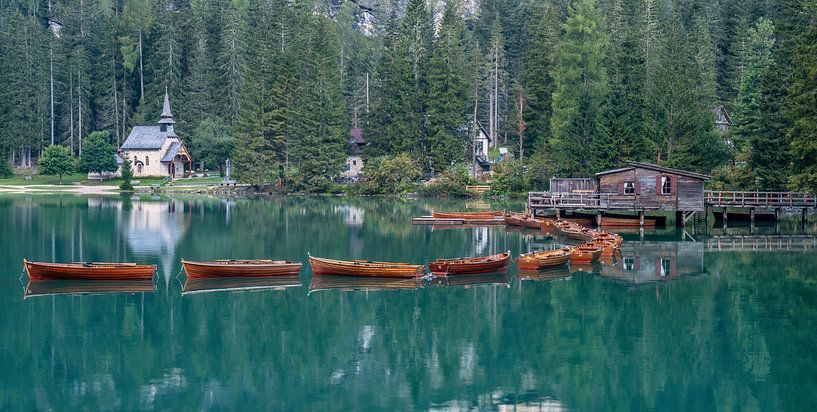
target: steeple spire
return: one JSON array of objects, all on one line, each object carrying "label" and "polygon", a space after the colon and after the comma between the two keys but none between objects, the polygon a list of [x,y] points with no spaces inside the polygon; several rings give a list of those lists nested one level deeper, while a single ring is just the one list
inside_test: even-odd
[{"label": "steeple spire", "polygon": [[171,112],[168,91],[166,85],[165,95],[164,96],[163,108],[160,121],[157,123],[162,124],[174,124],[173,116]]}]

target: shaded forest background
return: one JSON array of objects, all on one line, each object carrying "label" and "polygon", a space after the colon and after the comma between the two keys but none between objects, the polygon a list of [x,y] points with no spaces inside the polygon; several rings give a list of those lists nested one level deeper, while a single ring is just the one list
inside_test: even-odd
[{"label": "shaded forest background", "polygon": [[[196,158],[213,167],[230,155],[242,180],[254,183],[280,181],[321,190],[344,169],[349,127],[365,129],[368,160],[406,155],[428,174],[471,163],[471,142],[479,124],[516,155],[513,167],[526,174],[529,185],[541,188],[549,176],[583,176],[633,160],[655,161],[660,150],[664,164],[715,175],[713,185],[743,189],[785,189],[817,190],[817,0],[482,0],[474,3],[451,0],[360,1],[216,0],[0,0],[0,155],[20,165],[52,143],[64,145],[78,156],[82,140],[93,131],[110,131],[111,144],[121,145],[133,125],[155,123],[166,88],[171,96],[178,132]],[[713,109],[722,105],[731,113],[734,125],[726,135],[715,130]]]}]

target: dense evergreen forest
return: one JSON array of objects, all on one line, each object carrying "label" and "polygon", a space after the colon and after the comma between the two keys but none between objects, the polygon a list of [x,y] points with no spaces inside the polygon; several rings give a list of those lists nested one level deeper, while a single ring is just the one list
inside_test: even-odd
[{"label": "dense evergreen forest", "polygon": [[[211,166],[230,155],[242,180],[255,183],[281,181],[321,190],[344,168],[349,127],[362,127],[368,142],[366,157],[409,155],[425,173],[434,173],[471,162],[471,143],[479,122],[498,146],[509,146],[531,185],[541,186],[548,176],[582,176],[632,160],[655,161],[660,151],[664,164],[714,175],[713,185],[743,189],[817,189],[817,0],[472,0],[374,0],[0,0],[0,156],[23,166],[50,144],[62,144],[79,155],[82,140],[94,131],[110,131],[111,144],[121,144],[133,125],[157,122],[165,89],[169,90],[177,122],[176,129],[196,159],[207,159]],[[715,129],[713,109],[721,105],[731,114],[733,125],[726,134]]]}]

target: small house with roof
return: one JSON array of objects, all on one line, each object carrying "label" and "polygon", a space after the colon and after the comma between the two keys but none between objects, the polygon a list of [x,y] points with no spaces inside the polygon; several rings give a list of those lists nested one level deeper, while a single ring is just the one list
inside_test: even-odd
[{"label": "small house with roof", "polygon": [[491,167],[491,163],[488,155],[489,147],[492,142],[490,135],[485,129],[481,123],[477,121],[477,133],[475,137],[473,148],[474,152],[474,159],[479,166],[484,171],[490,171]]},{"label": "small house with roof", "polygon": [[357,179],[362,173],[364,164],[362,156],[366,142],[363,136],[362,128],[351,128],[349,132],[348,150],[345,170],[342,173],[342,177],[349,179]]},{"label": "small house with roof", "polygon": [[171,112],[168,93],[166,89],[161,117],[157,125],[147,126],[135,126],[131,131],[128,137],[119,150],[118,157],[131,159],[134,177],[154,176],[175,178],[184,177],[186,173],[192,170],[192,159],[184,144],[176,134],[173,127],[175,123]]},{"label": "small house with roof", "polygon": [[733,124],[731,117],[727,110],[722,104],[712,109],[712,111],[715,121],[715,127],[720,133],[725,134],[729,131],[729,129]]}]

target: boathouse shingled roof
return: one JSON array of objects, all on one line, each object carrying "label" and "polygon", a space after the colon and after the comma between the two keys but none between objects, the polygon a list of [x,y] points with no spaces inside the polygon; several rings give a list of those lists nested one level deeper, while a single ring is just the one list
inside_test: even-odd
[{"label": "boathouse shingled roof", "polygon": [[640,168],[654,170],[660,172],[684,176],[697,179],[706,180],[710,179],[710,176],[693,172],[665,167],[654,164],[637,162],[632,161],[628,163],[630,166],[622,168],[599,172],[595,176],[600,176],[632,170],[635,168]]},{"label": "boathouse shingled roof", "polygon": [[163,162],[169,162],[173,161],[174,158],[178,152],[181,147],[181,142],[176,142],[172,143],[165,154],[160,161]]},{"label": "boathouse shingled roof", "polygon": [[168,132],[162,132],[159,126],[134,126],[128,137],[120,149],[160,149],[163,145],[168,135]]}]

